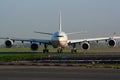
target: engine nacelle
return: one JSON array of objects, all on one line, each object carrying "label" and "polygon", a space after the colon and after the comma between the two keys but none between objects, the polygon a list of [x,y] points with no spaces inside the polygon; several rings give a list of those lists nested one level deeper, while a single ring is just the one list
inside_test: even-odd
[{"label": "engine nacelle", "polygon": [[115,47],[116,45],[116,41],[114,39],[110,39],[108,42],[108,45],[111,47]]},{"label": "engine nacelle", "polygon": [[7,48],[11,48],[13,44],[13,41],[9,39],[10,40],[6,40],[5,43],[5,44]]},{"label": "engine nacelle", "polygon": [[31,50],[35,51],[38,50],[38,44],[36,43],[32,43],[31,46]]},{"label": "engine nacelle", "polygon": [[88,50],[90,48],[90,44],[88,42],[84,42],[81,44],[81,48],[85,50]]}]

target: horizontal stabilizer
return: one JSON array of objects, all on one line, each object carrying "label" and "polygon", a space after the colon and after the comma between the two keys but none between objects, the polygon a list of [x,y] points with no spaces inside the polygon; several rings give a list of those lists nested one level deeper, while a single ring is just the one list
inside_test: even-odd
[{"label": "horizontal stabilizer", "polygon": [[52,33],[40,32],[34,31],[34,33],[37,33],[49,35],[53,35],[53,33]]},{"label": "horizontal stabilizer", "polygon": [[81,32],[77,32],[67,33],[67,35],[77,34],[86,33],[87,33],[87,31],[83,31]]}]

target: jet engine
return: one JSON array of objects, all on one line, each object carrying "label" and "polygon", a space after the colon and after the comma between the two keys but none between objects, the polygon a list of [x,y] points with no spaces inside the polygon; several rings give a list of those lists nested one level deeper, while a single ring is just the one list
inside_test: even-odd
[{"label": "jet engine", "polygon": [[32,43],[31,46],[31,50],[35,51],[38,50],[38,44],[36,43]]},{"label": "jet engine", "polygon": [[116,41],[114,39],[110,39],[108,42],[108,45],[111,47],[115,47],[116,45]]},{"label": "jet engine", "polygon": [[7,48],[11,48],[13,44],[13,41],[9,39],[10,40],[6,40],[5,43],[5,44]]},{"label": "jet engine", "polygon": [[88,42],[84,42],[81,44],[81,48],[85,50],[88,50],[90,48],[90,44]]}]

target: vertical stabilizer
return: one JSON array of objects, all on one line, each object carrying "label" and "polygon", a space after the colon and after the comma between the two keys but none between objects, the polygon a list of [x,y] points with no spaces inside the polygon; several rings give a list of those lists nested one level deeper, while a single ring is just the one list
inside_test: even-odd
[{"label": "vertical stabilizer", "polygon": [[59,32],[62,32],[61,21],[61,12],[60,10],[59,17]]}]

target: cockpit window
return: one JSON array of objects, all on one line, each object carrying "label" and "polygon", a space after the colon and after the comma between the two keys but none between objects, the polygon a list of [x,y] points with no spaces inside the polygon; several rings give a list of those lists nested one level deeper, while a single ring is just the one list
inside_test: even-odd
[{"label": "cockpit window", "polygon": [[58,37],[64,37],[61,35],[57,35],[59,36],[55,36]]}]

